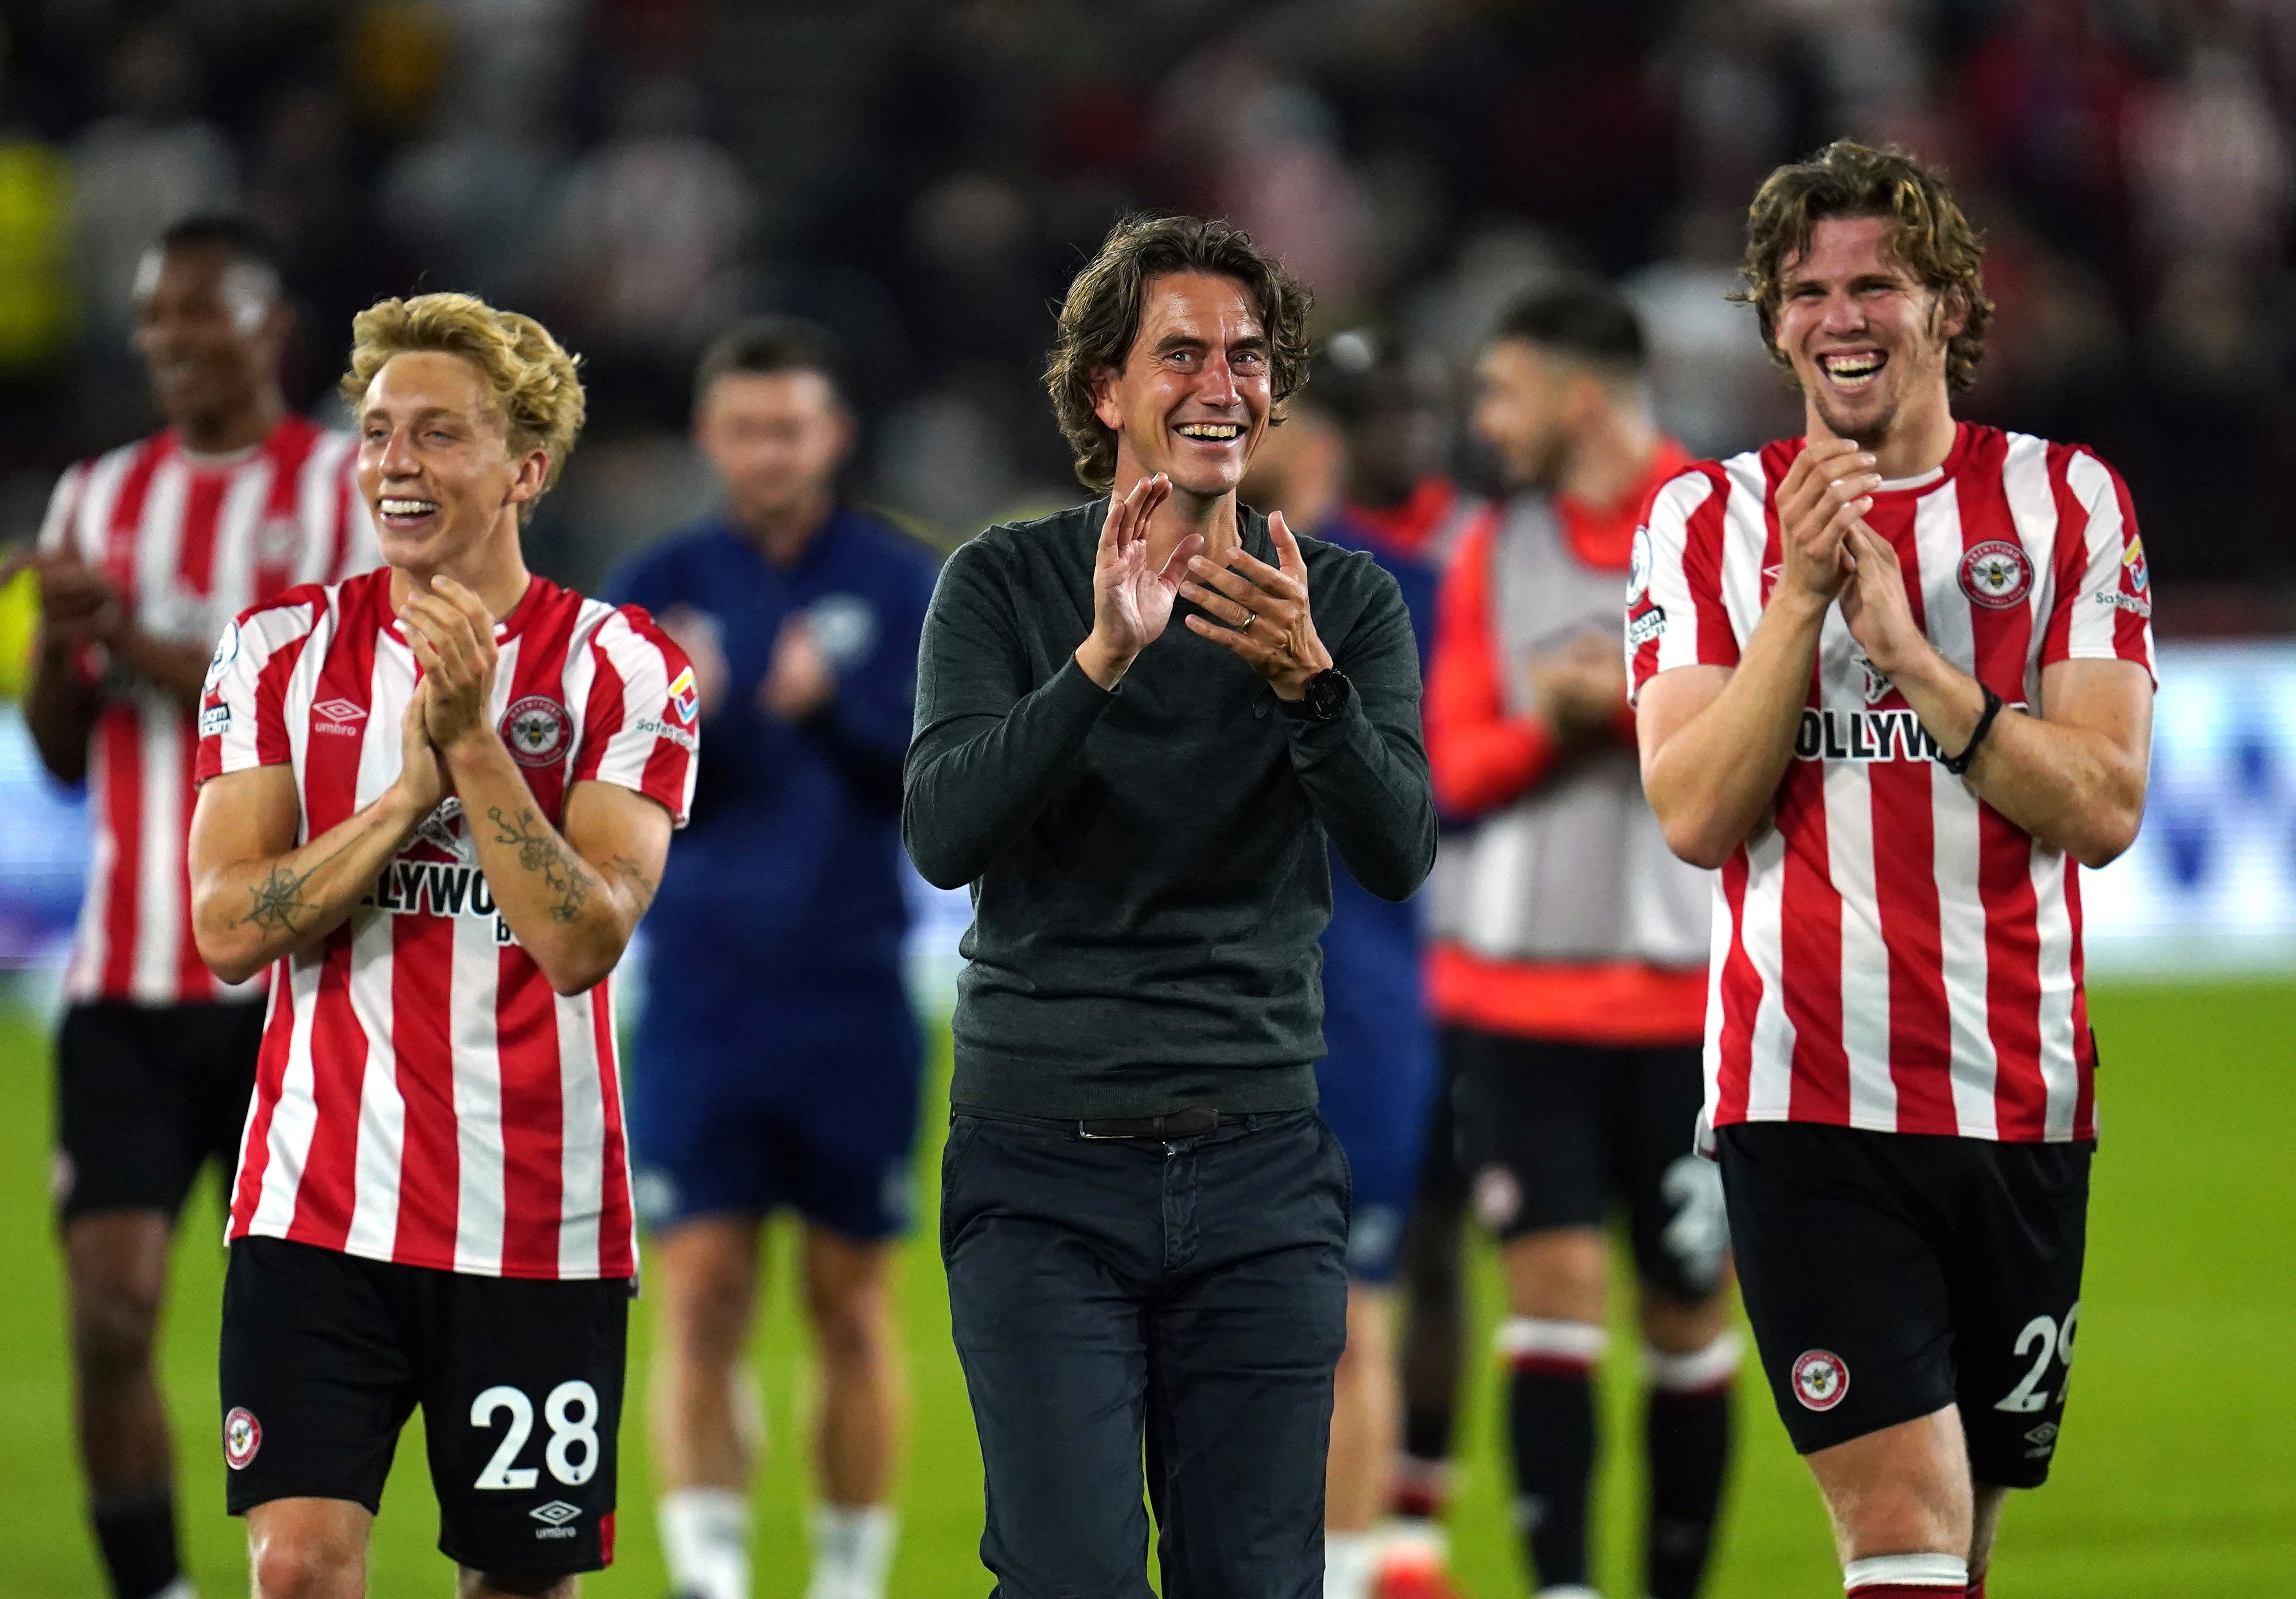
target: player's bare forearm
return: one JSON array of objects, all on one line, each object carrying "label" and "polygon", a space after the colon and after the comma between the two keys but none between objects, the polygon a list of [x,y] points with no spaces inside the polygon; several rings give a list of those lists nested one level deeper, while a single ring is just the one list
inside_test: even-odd
[{"label": "player's bare forearm", "polygon": [[75,785],[85,779],[88,762],[88,745],[101,706],[100,691],[81,676],[73,644],[44,629],[35,652],[33,669],[25,701],[25,719],[44,767],[61,783]]},{"label": "player's bare forearm", "polygon": [[613,970],[653,896],[667,854],[668,816],[656,802],[601,783],[577,783],[567,800],[564,832],[551,824],[500,738],[488,727],[447,754],[446,762],[497,910],[556,992],[569,996],[587,990]]},{"label": "player's bare forearm", "polygon": [[[2044,674],[2041,715],[2004,708],[1978,750],[1965,778],[1980,799],[2040,841],[2093,868],[2111,862],[2132,844],[2141,823],[2147,778],[2152,701],[2150,680],[2144,668],[2128,660],[2079,660],[2052,665]],[[1983,714],[1984,696],[1976,680],[1931,650],[1898,668],[1892,680],[1941,749],[1956,754],[1966,748]]]},{"label": "player's bare forearm", "polygon": [[427,814],[418,797],[396,785],[363,809],[299,848],[291,845],[298,816],[291,768],[278,765],[219,776],[201,787],[188,842],[194,937],[202,959],[223,980],[242,982],[274,963],[315,945],[340,925]]},{"label": "player's bare forearm", "polygon": [[129,624],[108,641],[107,647],[114,658],[141,678],[163,690],[188,710],[198,710],[210,655],[209,646],[158,638]]},{"label": "player's bare forearm", "polygon": [[1811,682],[1827,601],[1781,586],[1762,614],[1736,667],[1693,666],[1663,672],[1644,684],[1639,700],[1637,727],[1644,791],[1674,853],[1694,865],[1720,866],[1767,812],[1792,758],[1794,736]]}]

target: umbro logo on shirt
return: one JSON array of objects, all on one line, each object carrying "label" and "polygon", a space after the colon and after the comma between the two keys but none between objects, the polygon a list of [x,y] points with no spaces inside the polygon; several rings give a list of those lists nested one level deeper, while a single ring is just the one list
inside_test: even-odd
[{"label": "umbro logo on shirt", "polygon": [[346,699],[338,698],[314,704],[314,731],[348,736],[358,736],[361,725],[369,713],[365,708]]}]

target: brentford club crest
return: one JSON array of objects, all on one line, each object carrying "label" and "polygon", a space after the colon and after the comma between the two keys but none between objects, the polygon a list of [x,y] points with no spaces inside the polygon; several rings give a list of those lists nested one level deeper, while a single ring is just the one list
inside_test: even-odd
[{"label": "brentford club crest", "polygon": [[562,705],[546,696],[534,695],[520,699],[509,706],[500,726],[500,734],[516,762],[529,767],[545,767],[563,758],[570,743],[571,722]]},{"label": "brentford club crest", "polygon": [[224,1426],[224,1447],[227,1466],[234,1471],[243,1470],[256,1456],[262,1442],[262,1428],[254,1414],[244,1407],[234,1407],[226,1417]]},{"label": "brentford club crest", "polygon": [[1821,1413],[1837,1406],[1845,1396],[1850,1380],[1846,1365],[1836,1354],[1824,1349],[1810,1349],[1799,1356],[1792,1369],[1792,1384],[1798,1401],[1809,1410]]},{"label": "brentford club crest", "polygon": [[1965,554],[1960,567],[1960,585],[1971,603],[1986,609],[2009,609],[2024,602],[2031,591],[2034,573],[2030,561],[2021,545],[2005,540],[1989,540],[1975,545]]}]

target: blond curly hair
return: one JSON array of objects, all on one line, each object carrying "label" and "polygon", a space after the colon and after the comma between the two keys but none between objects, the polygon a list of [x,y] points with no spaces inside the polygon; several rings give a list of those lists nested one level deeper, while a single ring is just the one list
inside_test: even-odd
[{"label": "blond curly hair", "polygon": [[[349,365],[340,384],[344,401],[357,413],[375,374],[396,355],[436,351],[462,357],[479,368],[496,398],[508,449],[516,456],[539,448],[547,457],[543,492],[555,484],[586,419],[586,401],[577,371],[579,358],[567,351],[539,322],[522,314],[499,309],[469,294],[439,292],[381,301],[354,317]],[[532,513],[536,500],[521,506],[521,522]]]}]

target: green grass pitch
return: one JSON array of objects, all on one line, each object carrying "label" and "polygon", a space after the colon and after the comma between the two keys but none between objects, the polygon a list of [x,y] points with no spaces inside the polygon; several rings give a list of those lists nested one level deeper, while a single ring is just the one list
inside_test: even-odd
[{"label": "green grass pitch", "polygon": [[[2296,984],[2113,988],[2095,996],[2105,1136],[2096,1170],[2088,1274],[2068,1434],[2050,1487],[2012,1502],[1992,1589],[2002,1599],[2251,1599],[2296,1593]],[[0,1092],[14,1108],[0,1128],[0,1592],[12,1599],[82,1599],[102,1592],[85,1523],[70,1431],[58,1267],[46,1200],[50,1116],[46,1045],[35,1028],[0,1019]],[[902,1261],[901,1292],[914,1400],[894,1590],[898,1599],[985,1595],[990,1583],[975,1558],[980,1506],[979,1470],[932,1244],[931,1150],[920,1186],[929,1215]],[[224,1515],[214,1376],[221,1255],[216,1198],[205,1193],[187,1219],[176,1263],[163,1357],[178,1431],[180,1501],[193,1574],[209,1599],[247,1591],[241,1527]],[[1758,1381],[1742,1384],[1741,1452],[1711,1593],[1718,1599],[1839,1594],[1821,1510]],[[803,1339],[791,1319],[784,1237],[758,1354],[771,1414],[771,1453],[758,1486],[758,1599],[798,1599],[803,1580]],[[1456,1571],[1475,1599],[1523,1595],[1486,1356],[1463,1414],[1471,1449],[1454,1531]],[[623,1432],[619,1563],[586,1585],[590,1595],[660,1599],[666,1587],[652,1525],[642,1373],[651,1314],[642,1300],[634,1317],[632,1403]],[[376,1595],[449,1594],[418,1438],[409,1430],[373,1539]],[[1604,1390],[1609,1439],[1598,1552],[1606,1594],[1633,1599],[1634,1515],[1636,1385],[1623,1365]],[[1476,1283],[1484,1323],[1495,1309],[1487,1259]],[[1613,1348],[1635,1347],[1622,1324]]]}]

